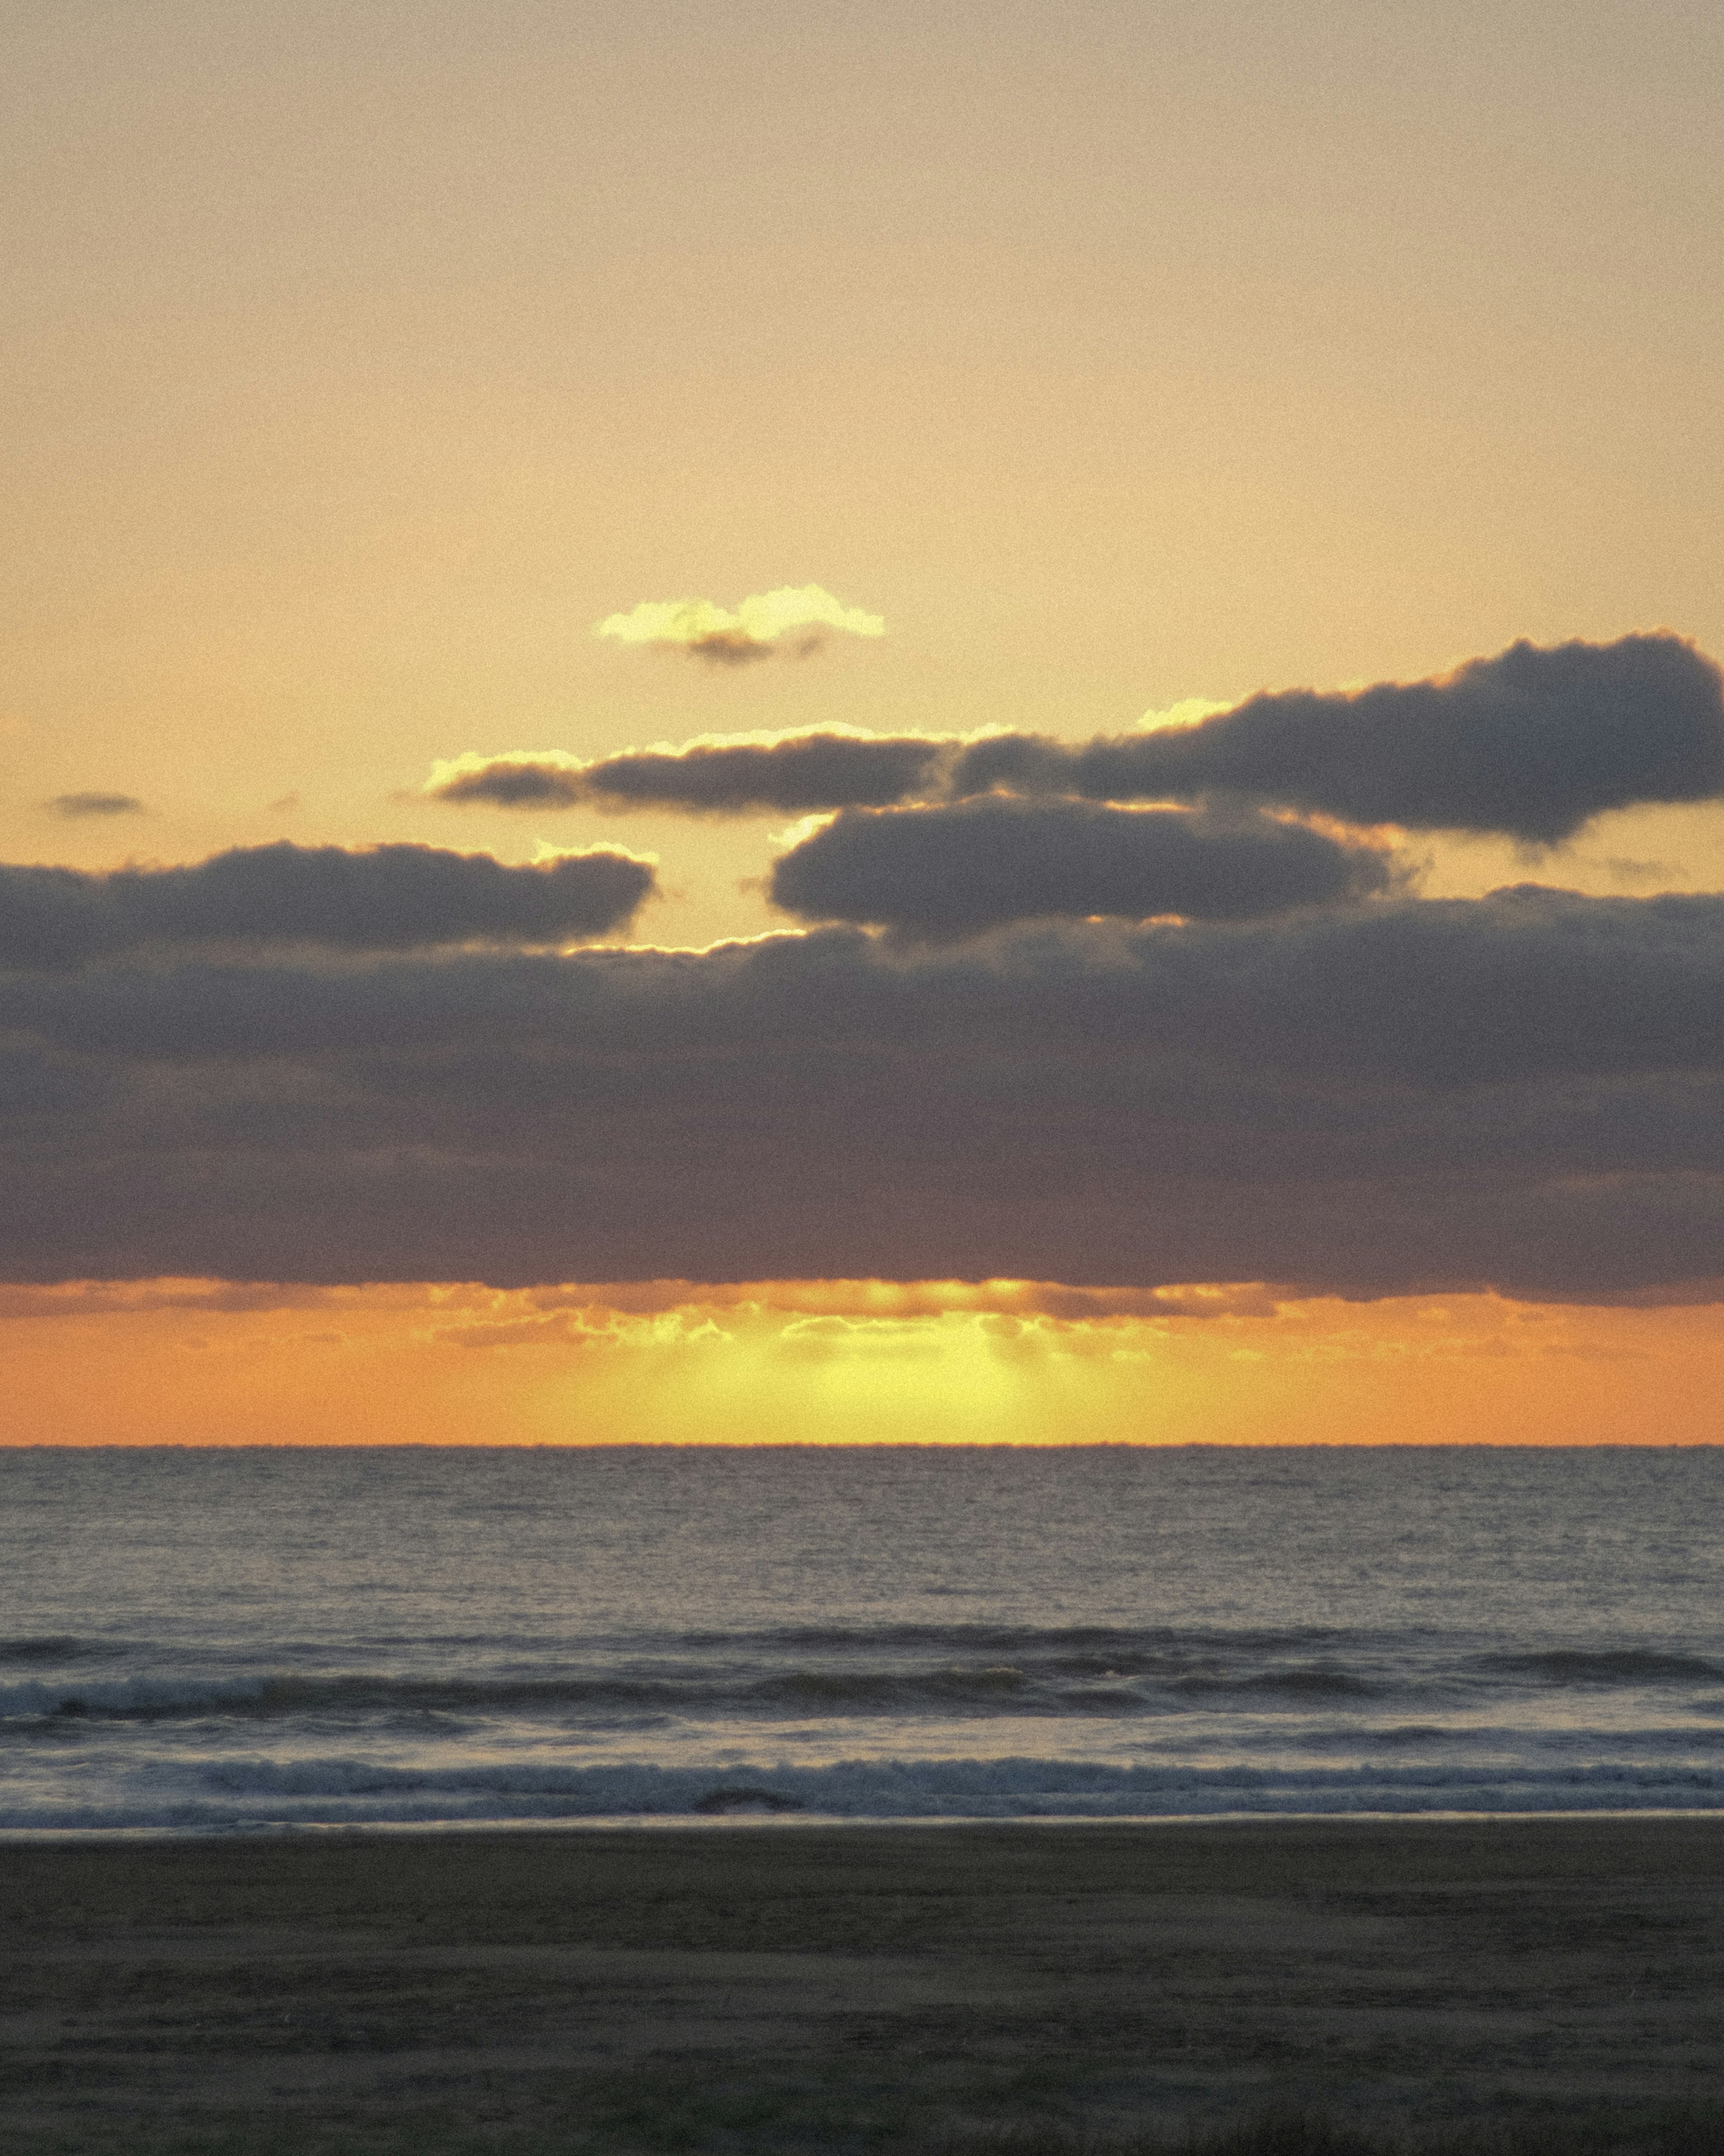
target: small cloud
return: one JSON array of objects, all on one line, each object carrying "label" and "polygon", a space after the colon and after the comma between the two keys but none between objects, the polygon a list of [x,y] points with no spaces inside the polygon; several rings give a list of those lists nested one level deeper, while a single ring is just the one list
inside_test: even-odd
[{"label": "small cloud", "polygon": [[1669,886],[1681,880],[1686,872],[1681,866],[1660,860],[1608,857],[1601,863],[1605,872],[1619,883],[1640,886],[1660,885]]},{"label": "small cloud", "polygon": [[285,813],[298,809],[301,804],[301,796],[296,792],[290,792],[273,800],[269,805],[271,812]]},{"label": "small cloud", "polygon": [[822,587],[811,585],[800,588],[785,587],[742,599],[733,612],[704,598],[641,603],[627,613],[613,613],[595,627],[595,635],[630,644],[677,649],[711,664],[736,665],[776,656],[808,657],[819,649],[831,631],[874,639],[885,634],[884,618],[845,606]]},{"label": "small cloud", "polygon": [[69,819],[96,817],[109,817],[146,813],[142,801],[129,794],[93,791],[69,793],[57,796],[44,804],[48,812]]},{"label": "small cloud", "polygon": [[565,808],[585,798],[587,764],[558,750],[536,752],[523,751],[489,757],[469,752],[453,759],[435,762],[424,793],[435,798],[457,803],[485,803],[503,808]]}]

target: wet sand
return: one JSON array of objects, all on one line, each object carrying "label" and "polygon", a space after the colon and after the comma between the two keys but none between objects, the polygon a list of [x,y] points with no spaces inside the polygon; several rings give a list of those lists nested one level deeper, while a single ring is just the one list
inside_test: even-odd
[{"label": "wet sand", "polygon": [[1403,2128],[1717,2101],[1724,2085],[1724,1819],[925,1827],[766,1826],[0,1845],[0,2142],[7,2151],[859,2151],[924,2143],[963,2127],[1054,2120],[1106,2135],[1216,2123],[1275,2103],[1318,2103],[1363,2124]]}]

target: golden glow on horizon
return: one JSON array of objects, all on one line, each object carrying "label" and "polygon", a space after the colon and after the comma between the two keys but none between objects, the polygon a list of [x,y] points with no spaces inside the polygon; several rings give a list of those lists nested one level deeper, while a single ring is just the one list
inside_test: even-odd
[{"label": "golden glow on horizon", "polygon": [[8,1444],[815,1442],[1685,1443],[1724,1441],[1716,1380],[1724,1319],[1717,1301],[1646,1309],[1540,1306],[1490,1296],[1423,1296],[1360,1304],[1281,1297],[1258,1285],[1097,1291],[1029,1282],[786,1282],[714,1286],[670,1282],[504,1290],[450,1284],[321,1289],[162,1281],[0,1290],[0,1332],[8,1377],[0,1436]]}]

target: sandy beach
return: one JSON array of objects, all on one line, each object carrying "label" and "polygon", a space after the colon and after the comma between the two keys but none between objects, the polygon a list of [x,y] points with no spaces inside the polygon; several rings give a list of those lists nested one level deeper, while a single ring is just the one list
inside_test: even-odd
[{"label": "sandy beach", "polygon": [[919,1828],[766,1825],[7,1845],[3,1851],[3,2101],[7,2150],[870,2150],[1031,2121],[1112,2137],[1216,2124],[1278,2104],[1316,2104],[1365,2126],[1403,2129],[1621,2113],[1715,2101],[1724,2056],[1724,1820],[1613,1819]]}]

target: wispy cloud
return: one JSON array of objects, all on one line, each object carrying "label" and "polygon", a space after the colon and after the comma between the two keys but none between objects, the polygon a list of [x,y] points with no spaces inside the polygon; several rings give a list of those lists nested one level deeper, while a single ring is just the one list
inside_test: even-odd
[{"label": "wispy cloud", "polygon": [[779,655],[808,656],[834,631],[865,639],[885,634],[884,618],[845,605],[820,586],[785,587],[743,598],[733,611],[704,598],[642,602],[628,613],[615,613],[595,626],[595,635],[633,645],[679,649],[694,657],[715,665],[740,665]]},{"label": "wispy cloud", "polygon": [[144,803],[136,797],[126,793],[90,791],[69,793],[56,796],[43,805],[50,813],[68,819],[110,817],[144,813]]},{"label": "wispy cloud", "polygon": [[165,1311],[239,1315],[313,1309],[391,1311],[409,1321],[434,1320],[428,1336],[466,1345],[554,1344],[562,1334],[579,1339],[627,1337],[630,1324],[659,1339],[711,1331],[713,1319],[941,1320],[954,1316],[1083,1322],[1275,1318],[1288,1298],[1270,1285],[1255,1283],[1176,1285],[1157,1287],[1079,1287],[1036,1281],[771,1280],[749,1282],[702,1282],[685,1279],[561,1283],[503,1291],[474,1282],[372,1283],[351,1286],[167,1276],[131,1281],[89,1279],[48,1284],[0,1282],[0,1322],[153,1314]]}]

